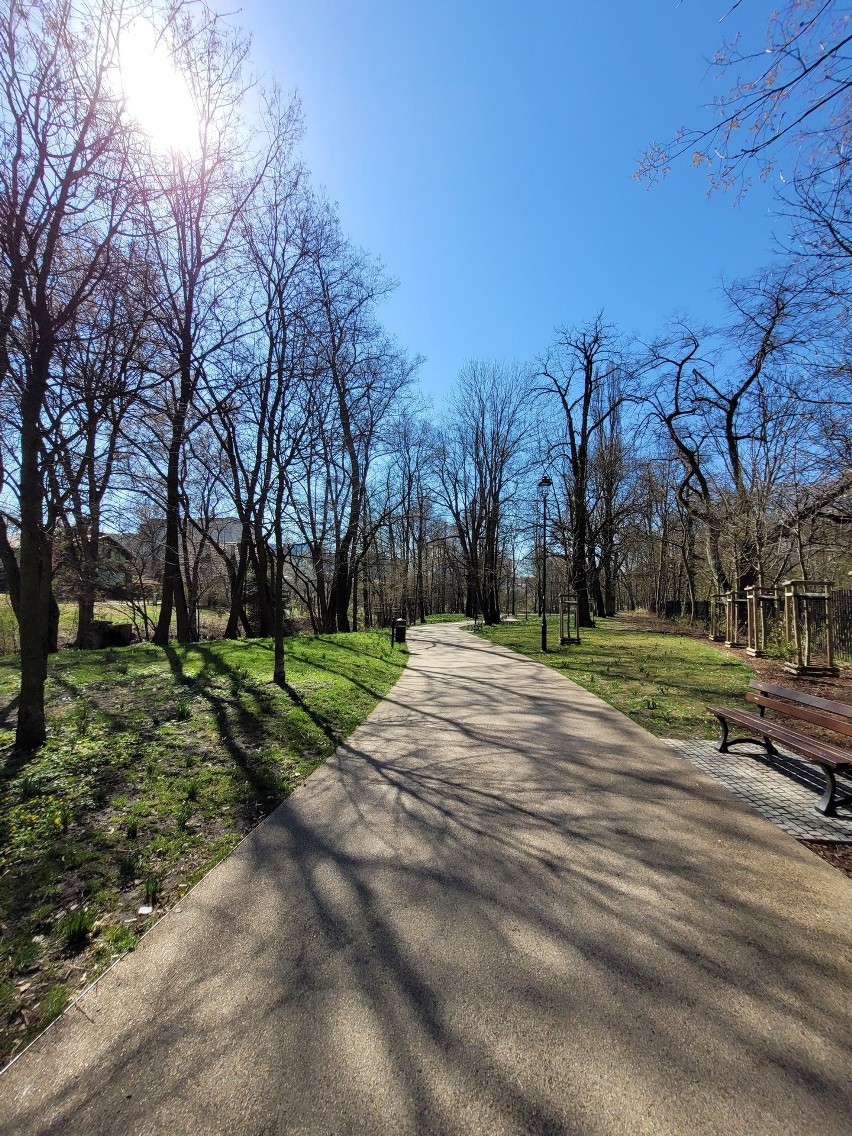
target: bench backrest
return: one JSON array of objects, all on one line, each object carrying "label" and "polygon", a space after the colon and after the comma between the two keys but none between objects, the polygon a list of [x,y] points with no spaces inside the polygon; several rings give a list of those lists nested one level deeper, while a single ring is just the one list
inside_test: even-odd
[{"label": "bench backrest", "polygon": [[747,700],[761,707],[826,728],[843,735],[852,736],[852,705],[803,693],[793,689],[759,680],[753,680],[746,695]]}]

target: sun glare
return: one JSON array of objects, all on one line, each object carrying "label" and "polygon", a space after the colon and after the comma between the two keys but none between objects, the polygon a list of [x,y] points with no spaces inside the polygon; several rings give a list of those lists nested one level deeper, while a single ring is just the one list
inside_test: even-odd
[{"label": "sun glare", "polygon": [[198,120],[189,89],[183,76],[172,62],[165,46],[157,43],[154,30],[150,25],[139,22],[128,29],[120,45],[120,67],[121,85],[129,112],[149,138],[153,148],[164,152],[173,151],[190,152],[198,148],[199,140]]}]

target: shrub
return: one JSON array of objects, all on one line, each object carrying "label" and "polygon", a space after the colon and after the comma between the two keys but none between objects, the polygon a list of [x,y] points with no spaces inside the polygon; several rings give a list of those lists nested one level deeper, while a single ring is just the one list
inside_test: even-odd
[{"label": "shrub", "polygon": [[117,857],[116,863],[121,883],[123,887],[127,886],[136,876],[138,869],[138,861],[136,855],[130,852],[121,852]]},{"label": "shrub", "polygon": [[232,672],[231,677],[231,686],[233,694],[237,694],[244,690],[251,680],[251,675],[247,668],[240,666],[236,666]]},{"label": "shrub", "polygon": [[38,776],[30,775],[25,775],[19,782],[21,798],[22,803],[37,796],[41,793],[43,786],[42,780]]},{"label": "shrub", "polygon": [[85,908],[78,908],[65,918],[62,927],[62,936],[67,950],[74,952],[79,951],[86,943],[94,925],[95,919],[94,915]]},{"label": "shrub", "polygon": [[92,712],[90,704],[85,699],[78,699],[71,711],[69,716],[72,727],[77,730],[78,733],[83,734],[88,730],[92,717]]},{"label": "shrub", "polygon": [[768,657],[780,660],[787,660],[794,659],[796,655],[796,646],[795,641],[786,638],[783,626],[777,625],[772,631],[766,647],[766,653]]}]

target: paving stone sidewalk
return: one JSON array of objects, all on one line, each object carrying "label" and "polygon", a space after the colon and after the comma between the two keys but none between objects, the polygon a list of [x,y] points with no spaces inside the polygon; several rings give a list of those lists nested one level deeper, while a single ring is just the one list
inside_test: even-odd
[{"label": "paving stone sidewalk", "polygon": [[[814,808],[823,791],[824,784],[820,770],[812,764],[782,751],[778,758],[768,759],[759,748],[726,754],[719,753],[714,742],[699,740],[668,740],[669,744],[697,767],[719,782],[763,816],[794,837],[822,841],[852,842],[852,805],[840,805],[836,817],[825,817]],[[838,792],[852,794],[852,782],[845,778],[837,777]]]}]

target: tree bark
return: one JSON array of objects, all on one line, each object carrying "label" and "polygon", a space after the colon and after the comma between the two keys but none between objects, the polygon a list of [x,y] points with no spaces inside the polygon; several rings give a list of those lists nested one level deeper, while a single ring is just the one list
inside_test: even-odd
[{"label": "tree bark", "polygon": [[230,603],[228,620],[223,637],[227,639],[239,639],[239,625],[244,602],[244,590],[248,560],[248,545],[251,538],[249,524],[243,523],[238,558],[236,567],[231,557],[228,565],[230,590]]},{"label": "tree bark", "polygon": [[163,582],[160,613],[153,641],[156,645],[165,646],[169,640],[173,612],[176,618],[177,641],[181,643],[189,643],[194,637],[187,607],[180,562],[180,526],[179,521],[180,499],[180,451],[185,421],[185,410],[179,409],[172,426],[172,434],[166,480],[166,525]]},{"label": "tree bark", "polygon": [[38,749],[46,739],[46,724],[44,696],[47,673],[47,657],[50,645],[51,557],[50,542],[44,528],[44,491],[39,462],[41,439],[41,414],[47,378],[47,366],[39,367],[36,362],[33,374],[21,400],[20,533],[20,578],[19,607],[21,683],[15,747],[28,753]]}]

